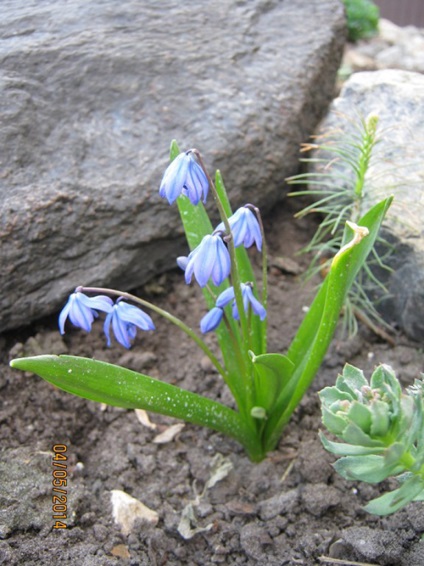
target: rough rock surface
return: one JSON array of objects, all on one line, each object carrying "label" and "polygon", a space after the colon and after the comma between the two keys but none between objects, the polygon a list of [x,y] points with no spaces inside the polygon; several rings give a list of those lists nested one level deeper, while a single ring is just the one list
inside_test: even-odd
[{"label": "rough rock surface", "polygon": [[370,39],[360,41],[355,44],[347,44],[343,61],[343,73],[350,73],[356,71],[370,70],[395,69],[424,73],[424,29],[411,26],[401,27],[388,20],[381,19],[379,23],[379,31],[378,35]]},{"label": "rough rock surface", "polygon": [[77,284],[102,284],[130,289],[173,264],[173,258],[183,245],[177,211],[162,202],[156,193],[166,162],[170,139],[177,138],[183,148],[196,146],[205,154],[208,167],[221,169],[235,203],[249,200],[269,208],[280,198],[284,178],[296,170],[298,144],[310,134],[325,111],[333,93],[333,85],[344,42],[344,13],[339,0],[298,0],[290,2],[256,0],[233,3],[219,0],[210,9],[198,0],[186,4],[172,0],[130,0],[122,4],[112,0],[29,3],[19,0],[2,4],[0,56],[1,129],[0,286],[2,293],[0,331],[24,324],[58,309]]},{"label": "rough rock surface", "polygon": [[[379,117],[378,134],[379,141],[374,150],[365,182],[364,210],[386,196],[394,195],[394,201],[388,214],[385,229],[386,235],[396,248],[387,261],[395,270],[389,277],[387,284],[391,295],[381,306],[388,320],[397,324],[413,339],[421,341],[424,337],[424,233],[422,220],[424,213],[424,80],[423,74],[394,70],[356,73],[345,84],[338,98],[334,100],[329,113],[319,131],[341,131],[345,135],[351,135],[358,124],[358,118],[375,114]],[[342,173],[342,166],[337,164],[338,171]]]}]

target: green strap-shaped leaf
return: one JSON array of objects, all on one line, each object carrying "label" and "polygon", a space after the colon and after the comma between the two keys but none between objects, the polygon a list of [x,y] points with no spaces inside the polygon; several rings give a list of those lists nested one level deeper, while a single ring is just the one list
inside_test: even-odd
[{"label": "green strap-shaped leaf", "polygon": [[285,356],[281,354],[272,353],[256,356],[252,355],[252,361],[255,372],[255,405],[264,408],[268,414],[272,409],[279,395],[280,391],[284,388],[285,384],[289,381],[294,368],[293,363]]},{"label": "green strap-shaped leaf", "polygon": [[255,436],[250,433],[237,412],[215,401],[145,375],[101,361],[73,356],[65,356],[44,355],[40,356],[12,360],[10,364],[13,368],[34,373],[63,390],[90,400],[130,409],[138,408],[178,418],[199,425],[214,429],[236,439],[242,444],[255,456]]},{"label": "green strap-shaped leaf", "polygon": [[[381,224],[392,201],[392,196],[376,205],[359,221],[358,225],[367,228],[369,232],[368,236],[357,244],[340,251],[334,258],[329,272],[302,323],[289,349],[287,356],[296,366],[288,387],[284,391],[284,396],[277,404],[272,415],[267,423],[265,433],[267,440],[267,450],[273,449],[290,417],[308,388],[320,366],[332,339],[348,291],[373,246],[378,234]],[[345,241],[352,235],[351,229],[347,227]]]}]

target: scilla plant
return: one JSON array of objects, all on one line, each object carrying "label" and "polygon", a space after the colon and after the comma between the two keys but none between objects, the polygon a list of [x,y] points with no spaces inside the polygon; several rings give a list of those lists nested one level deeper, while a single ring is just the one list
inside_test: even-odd
[{"label": "scilla plant", "polygon": [[343,442],[333,442],[321,434],[321,439],[325,448],[334,454],[341,457],[334,465],[337,472],[346,479],[363,481],[370,483],[378,483],[390,477],[397,477],[400,487],[369,502],[365,507],[368,512],[380,515],[389,515],[412,501],[424,501],[424,421],[423,416],[424,394],[424,380],[416,380],[414,385],[403,391],[391,367],[386,365],[381,365],[376,368],[368,382],[361,370],[347,364],[333,387],[327,387],[320,392],[322,407],[322,420],[327,429]]},{"label": "scilla plant", "polygon": [[[375,206],[356,224],[351,223],[346,227],[344,244],[334,257],[324,284],[320,288],[286,354],[267,352],[267,307],[268,297],[266,244],[259,210],[249,203],[232,212],[220,172],[216,172],[214,182],[207,172],[200,154],[195,148],[181,153],[175,141],[171,145],[171,162],[164,175],[159,192],[170,204],[177,203],[190,249],[188,256],[177,260],[188,284],[194,279],[202,289],[208,310],[200,322],[200,334],[171,314],[143,299],[118,290],[79,286],[71,295],[59,318],[60,331],[64,333],[66,319],[89,332],[95,318],[102,312],[106,313],[104,330],[109,344],[111,327],[118,342],[129,348],[138,328],[152,331],[156,325],[143,308],[163,317],[189,336],[210,360],[229,388],[235,400],[236,409],[157,379],[97,360],[71,356],[41,356],[11,360],[11,367],[37,374],[65,391],[96,401],[126,408],[139,408],[175,417],[214,429],[234,438],[242,444],[252,461],[260,461],[276,446],[283,430],[317,372],[333,336],[346,294],[372,247],[391,199],[387,199]],[[246,249],[254,245],[262,255],[262,282],[258,286]],[[214,229],[203,204],[210,190],[221,217],[221,223]],[[220,353],[213,352],[200,335],[213,330],[216,334]]]}]

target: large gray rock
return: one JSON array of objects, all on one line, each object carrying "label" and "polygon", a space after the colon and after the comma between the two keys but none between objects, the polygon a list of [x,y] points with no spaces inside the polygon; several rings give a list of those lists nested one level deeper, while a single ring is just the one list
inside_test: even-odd
[{"label": "large gray rock", "polygon": [[[379,140],[373,152],[365,182],[364,210],[387,196],[395,195],[384,226],[384,236],[394,244],[394,251],[386,261],[395,271],[385,281],[391,295],[379,306],[387,320],[396,324],[412,338],[421,342],[424,338],[424,230],[423,226],[424,210],[424,75],[400,70],[383,70],[374,72],[356,73],[347,81],[340,94],[333,102],[328,115],[320,127],[320,132],[342,132],[345,137],[354,134],[359,117],[366,118],[374,113],[379,118],[377,134]],[[339,161],[336,165],[338,173],[349,173]]]},{"label": "large gray rock", "polygon": [[156,0],[36,2],[18,0],[2,3],[0,27],[1,182],[0,227],[0,286],[1,290],[0,331],[25,324],[60,307],[68,294],[78,284],[110,285],[128,290],[174,264],[174,255],[183,248],[178,212],[158,197],[157,188],[167,162],[170,139],[177,138],[182,148],[198,147],[206,156],[208,167],[221,169],[234,202],[251,201],[268,208],[280,198],[284,178],[297,170],[297,145],[311,133],[330,101],[344,41],[344,14],[340,0],[253,0],[237,2],[218,0],[209,5],[198,0],[187,3],[170,0]]}]

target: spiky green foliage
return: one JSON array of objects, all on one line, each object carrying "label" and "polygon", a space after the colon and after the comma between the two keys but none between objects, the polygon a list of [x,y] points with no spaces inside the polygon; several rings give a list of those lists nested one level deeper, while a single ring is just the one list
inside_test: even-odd
[{"label": "spiky green foliage", "polygon": [[[301,160],[312,171],[289,178],[288,182],[293,185],[307,185],[306,189],[289,193],[289,196],[310,196],[314,201],[297,213],[296,217],[303,217],[312,213],[321,215],[322,219],[312,239],[300,252],[312,254],[312,259],[306,274],[306,278],[326,272],[333,256],[340,247],[343,235],[343,227],[347,221],[357,222],[365,205],[372,180],[370,169],[376,153],[375,149],[379,142],[378,130],[378,117],[373,115],[365,119],[359,118],[351,124],[353,133],[347,133],[337,130],[331,130],[316,138],[316,143],[303,145],[302,152],[313,151],[313,157],[305,158]],[[379,235],[376,245],[346,298],[343,322],[345,332],[350,336],[355,335],[358,328],[358,318],[367,322],[368,326],[379,332],[381,328],[389,327],[379,314],[375,305],[389,293],[377,273],[381,274],[391,270],[385,262],[393,249],[383,237]]]}]

